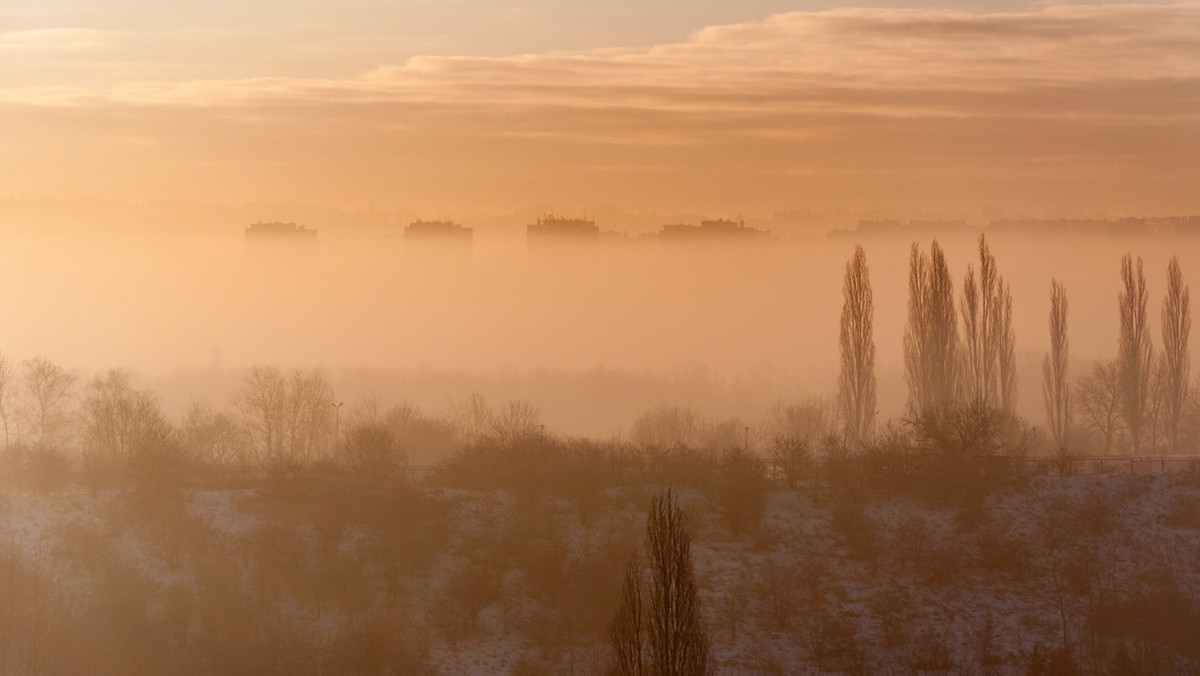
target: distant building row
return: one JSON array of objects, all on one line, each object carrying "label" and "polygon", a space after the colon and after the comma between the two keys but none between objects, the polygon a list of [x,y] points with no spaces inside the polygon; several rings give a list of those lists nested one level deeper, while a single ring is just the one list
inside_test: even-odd
[{"label": "distant building row", "polygon": [[257,222],[245,228],[244,235],[247,243],[259,241],[274,241],[315,240],[317,231],[303,226],[299,226],[293,222]]},{"label": "distant building row", "polygon": [[[717,220],[702,220],[698,226],[687,224],[665,225],[660,232],[642,236],[639,238],[656,238],[667,241],[712,241],[723,240],[764,241],[777,239],[771,232],[748,227],[743,221]],[[593,220],[546,215],[527,227],[527,240],[532,241],[585,241],[603,238],[626,239],[626,234],[609,231],[601,232]],[[473,229],[447,220],[415,220],[404,229],[405,240],[472,243]],[[310,241],[315,239],[316,230],[288,222],[258,222],[245,228],[245,239],[248,243],[258,241]]]},{"label": "distant building row", "polygon": [[[749,227],[742,221],[717,219],[713,220],[702,220],[698,226],[687,224],[676,224],[666,225],[657,233],[641,235],[639,239],[655,238],[667,241],[768,240],[778,239],[769,232]],[[547,215],[527,227],[527,240],[532,241],[568,241],[607,238],[626,239],[628,235],[611,231],[601,232],[593,220],[578,219]]]}]

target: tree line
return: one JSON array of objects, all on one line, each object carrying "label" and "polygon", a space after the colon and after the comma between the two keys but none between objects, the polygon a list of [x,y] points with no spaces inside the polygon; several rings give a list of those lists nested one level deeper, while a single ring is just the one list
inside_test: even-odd
[{"label": "tree line", "polygon": [[[1115,356],[1097,362],[1072,381],[1068,331],[1069,304],[1065,287],[1056,278],[1050,283],[1050,345],[1043,358],[1043,394],[1048,434],[1058,454],[1082,453],[1099,444],[1106,454],[1121,451],[1179,453],[1194,447],[1200,431],[1200,402],[1190,385],[1190,292],[1175,256],[1167,268],[1167,289],[1160,314],[1161,349],[1154,350],[1143,261],[1126,253],[1119,268],[1122,286],[1116,302],[1120,319]],[[978,274],[974,265],[968,266],[958,296],[946,256],[935,239],[926,253],[915,242],[910,250],[908,315],[904,336],[904,369],[908,395],[904,423],[932,427],[964,415],[995,418],[1011,435],[1022,433],[1016,414],[1017,378],[1011,292],[983,235],[978,240]],[[843,438],[851,447],[864,448],[871,443],[877,427],[873,298],[866,256],[860,244],[846,265],[839,338],[840,354],[837,406]]]}]

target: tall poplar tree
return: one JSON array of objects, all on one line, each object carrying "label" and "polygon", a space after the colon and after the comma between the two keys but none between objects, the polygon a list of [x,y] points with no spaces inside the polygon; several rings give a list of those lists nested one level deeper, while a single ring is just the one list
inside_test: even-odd
[{"label": "tall poplar tree", "polygon": [[1050,350],[1043,359],[1043,391],[1047,415],[1048,427],[1059,451],[1066,452],[1072,420],[1071,415],[1071,396],[1068,371],[1069,351],[1069,342],[1067,332],[1068,302],[1064,285],[1053,279],[1051,288],[1050,331]]},{"label": "tall poplar tree", "polygon": [[1163,353],[1160,367],[1166,411],[1166,429],[1167,441],[1172,452],[1178,452],[1180,428],[1188,392],[1190,369],[1189,342],[1191,324],[1190,313],[1190,288],[1184,284],[1177,258],[1173,256],[1168,267],[1168,287],[1162,310]]},{"label": "tall poplar tree", "polygon": [[921,253],[917,244],[913,244],[910,255],[909,308],[908,326],[904,338],[906,377],[909,390],[909,412],[913,415],[941,414],[953,407],[957,400],[959,380],[958,332],[953,293],[953,284],[943,251],[935,240],[928,255]]},{"label": "tall poplar tree", "polygon": [[1136,268],[1130,254],[1126,254],[1121,262],[1122,289],[1119,295],[1120,331],[1118,349],[1118,367],[1121,395],[1121,408],[1134,454],[1142,453],[1145,438],[1152,362],[1152,348],[1147,317],[1147,301],[1148,297],[1141,258],[1137,259]]},{"label": "tall poplar tree", "polygon": [[847,441],[853,445],[869,442],[872,434],[876,409],[875,346],[873,336],[873,297],[865,254],[861,246],[857,246],[852,258],[847,262],[843,290],[844,299],[840,327],[840,345],[841,367],[839,378],[839,404]]}]

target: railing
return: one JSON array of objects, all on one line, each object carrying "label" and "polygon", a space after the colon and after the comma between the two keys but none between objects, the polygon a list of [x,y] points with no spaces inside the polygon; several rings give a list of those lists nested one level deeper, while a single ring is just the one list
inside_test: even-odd
[{"label": "railing", "polygon": [[[1192,473],[1200,475],[1200,455],[1073,455],[1069,456],[991,456],[974,461],[984,475],[998,478],[1025,476],[1122,475],[1151,475],[1173,473]],[[948,460],[934,454],[916,454],[878,457],[867,459],[869,467],[855,466],[855,460],[865,460],[861,457],[849,457],[847,470],[853,474],[865,470],[878,474],[901,476],[924,472]],[[826,459],[819,456],[806,461],[806,465],[797,472],[796,483],[809,483],[823,472]],[[766,466],[767,479],[777,485],[785,485],[789,468],[779,461],[767,461]]]},{"label": "railing", "polygon": [[1100,456],[1028,457],[1019,459],[1023,473],[1038,474],[1083,475],[1123,474],[1157,474],[1177,472],[1200,472],[1200,456],[1192,455],[1123,455],[1119,456]]}]

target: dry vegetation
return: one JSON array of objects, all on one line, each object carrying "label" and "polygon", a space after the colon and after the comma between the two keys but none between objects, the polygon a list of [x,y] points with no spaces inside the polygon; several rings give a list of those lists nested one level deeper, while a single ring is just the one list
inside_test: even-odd
[{"label": "dry vegetation", "polygon": [[558,439],[532,431],[504,443],[491,434],[455,454],[416,484],[397,471],[364,476],[352,464],[317,464],[257,477],[228,475],[148,485],[135,476],[92,491],[68,475],[56,489],[8,491],[0,504],[3,544],[0,560],[0,673],[602,673],[610,664],[609,634],[627,565],[641,538],[647,507],[659,486],[674,485],[692,522],[693,552],[703,619],[717,670],[765,673],[1194,673],[1200,662],[1200,567],[1200,474],[1029,477],[959,452],[930,459],[920,427],[884,434],[888,441],[861,453],[832,446],[807,455],[788,488],[777,465],[736,447],[716,455],[686,446],[657,447]]},{"label": "dry vegetation", "polygon": [[227,408],[193,405],[177,423],[167,418],[153,393],[136,389],[124,372],[104,372],[80,388],[75,375],[41,357],[13,365],[0,355],[0,674],[647,673],[842,673],[1151,674],[1200,672],[1200,455],[1162,457],[1153,475],[1075,457],[1084,448],[1180,453],[1198,447],[1200,404],[1188,385],[1189,296],[1174,262],[1165,310],[1163,359],[1152,359],[1141,268],[1125,257],[1120,356],[1083,376],[1072,390],[1068,376],[1065,291],[1055,284],[1051,320],[1054,346],[1044,361],[1050,438],[1016,415],[1011,295],[981,238],[978,283],[969,269],[960,319],[943,250],[912,250],[910,321],[905,339],[909,410],[900,420],[876,422],[872,296],[862,249],[847,265],[839,397],[774,407],[762,421],[709,420],[690,407],[659,405],[633,421],[628,439],[568,438],[547,431],[535,406],[519,399],[494,408],[478,395],[454,403],[446,418],[371,399],[343,406],[323,372],[250,368]]}]

